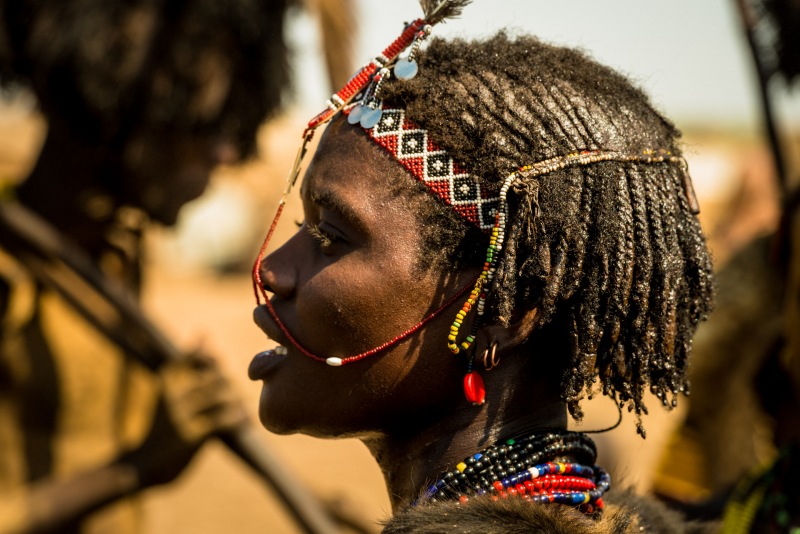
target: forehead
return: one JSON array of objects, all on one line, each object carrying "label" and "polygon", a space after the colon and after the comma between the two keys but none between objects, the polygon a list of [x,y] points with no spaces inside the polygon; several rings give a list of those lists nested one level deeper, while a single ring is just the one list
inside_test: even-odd
[{"label": "forehead", "polygon": [[344,204],[358,205],[362,210],[371,211],[387,209],[402,197],[403,189],[412,189],[415,179],[410,175],[380,147],[370,140],[365,132],[356,126],[352,126],[342,119],[336,119],[327,127],[306,173],[301,188],[303,198],[313,201],[324,199],[326,204],[339,204],[339,208],[345,208]]}]

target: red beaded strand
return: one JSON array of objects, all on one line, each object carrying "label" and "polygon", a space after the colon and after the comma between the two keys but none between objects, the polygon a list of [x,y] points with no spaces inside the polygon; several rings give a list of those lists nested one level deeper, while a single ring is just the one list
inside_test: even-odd
[{"label": "red beaded strand", "polygon": [[327,101],[327,108],[312,119],[304,132],[304,136],[311,130],[315,129],[320,125],[329,120],[343,107],[362,89],[370,82],[377,71],[393,61],[400,53],[413,43],[421,29],[428,24],[424,19],[417,19],[407,26],[399,37],[385,49],[381,55],[375,58],[352,77],[350,81]]},{"label": "red beaded strand", "polygon": [[357,361],[382,351],[398,343],[408,337],[448,308],[455,302],[472,286],[473,282],[469,282],[443,304],[418,323],[392,339],[378,346],[364,352],[354,355],[341,358],[335,357],[322,357],[315,354],[299,343],[280,319],[266,294],[266,291],[262,285],[261,290],[265,298],[264,305],[275,323],[293,346],[306,356],[317,361],[324,362],[332,366],[336,367]]}]

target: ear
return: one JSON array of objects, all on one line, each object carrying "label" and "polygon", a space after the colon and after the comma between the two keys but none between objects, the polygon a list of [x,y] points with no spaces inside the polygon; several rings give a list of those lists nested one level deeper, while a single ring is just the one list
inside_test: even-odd
[{"label": "ear", "polygon": [[526,341],[538,324],[538,308],[533,308],[524,312],[520,317],[515,318],[509,326],[495,325],[488,325],[479,329],[476,335],[475,344],[475,351],[477,361],[485,351],[490,349],[492,344],[496,344],[496,350],[499,355],[517,347]]}]

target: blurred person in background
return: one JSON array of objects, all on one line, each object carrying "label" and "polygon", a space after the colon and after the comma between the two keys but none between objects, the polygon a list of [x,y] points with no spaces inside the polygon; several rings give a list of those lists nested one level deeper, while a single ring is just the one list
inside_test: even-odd
[{"label": "blurred person in background", "polygon": [[[239,161],[254,153],[257,128],[279,108],[288,82],[287,52],[284,40],[284,18],[290,0],[179,1],[23,0],[0,3],[0,81],[5,90],[28,89],[34,94],[47,123],[46,139],[31,174],[20,184],[3,184],[2,202],[19,207],[62,237],[63,244],[88,257],[102,275],[137,295],[141,287],[142,233],[150,221],[172,226],[184,204],[202,194],[216,165]],[[196,353],[154,375],[96,330],[9,251],[0,248],[0,532],[137,532],[142,519],[136,491],[174,479],[209,435],[241,424],[244,414],[210,358]]]}]

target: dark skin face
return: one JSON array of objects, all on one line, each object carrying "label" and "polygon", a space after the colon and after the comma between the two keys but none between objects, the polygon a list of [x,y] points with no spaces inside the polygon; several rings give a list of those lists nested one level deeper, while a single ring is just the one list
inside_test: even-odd
[{"label": "dark skin face", "polygon": [[[479,407],[469,405],[461,391],[466,359],[451,354],[445,345],[450,325],[462,299],[405,341],[363,360],[335,368],[307,357],[289,342],[263,308],[256,308],[255,320],[269,337],[287,348],[287,356],[270,356],[251,366],[251,378],[264,380],[259,412],[264,427],[276,433],[300,432],[319,437],[357,436],[368,446],[383,470],[395,506],[413,498],[423,482],[499,437],[535,428],[566,425],[564,407],[549,387],[518,389],[528,358],[513,358],[518,342],[509,341],[507,334],[515,329],[483,328],[478,345],[486,346],[488,337],[504,340],[500,350],[505,363],[486,376],[488,403]],[[420,321],[477,276],[479,269],[454,272],[420,268],[419,221],[408,209],[403,197],[387,192],[386,179],[414,180],[359,129],[340,119],[330,124],[310,165],[301,188],[305,221],[296,234],[283,246],[268,256],[260,267],[262,282],[273,294],[271,301],[282,322],[299,342],[318,356],[343,358],[379,346]]]},{"label": "dark skin face", "polygon": [[[340,120],[330,126],[308,170],[301,188],[305,223],[294,236],[261,264],[262,280],[274,294],[272,302],[281,320],[305,348],[323,357],[344,357],[368,350],[383,343],[416,324],[476,275],[472,273],[422,272],[417,263],[419,248],[415,217],[409,213],[402,198],[392,197],[381,184],[386,173],[403,173],[402,169],[382,155],[359,131]],[[262,395],[260,413],[264,426],[278,433],[300,432],[323,437],[379,433],[402,420],[414,432],[410,415],[431,404],[450,411],[459,395],[461,364],[447,349],[444,342],[455,311],[438,316],[422,333],[383,352],[356,363],[334,368],[301,355],[277,330],[272,320],[258,320],[269,336],[288,348],[289,356],[271,369]],[[424,354],[426,366],[417,365]]]}]

